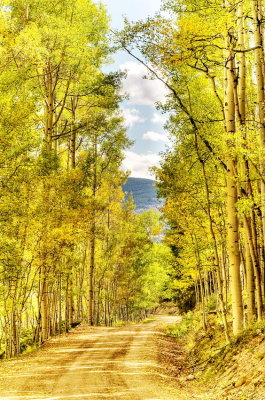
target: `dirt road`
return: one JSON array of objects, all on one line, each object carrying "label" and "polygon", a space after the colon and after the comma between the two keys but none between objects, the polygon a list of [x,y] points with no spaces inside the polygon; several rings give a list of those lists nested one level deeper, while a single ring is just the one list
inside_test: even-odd
[{"label": "dirt road", "polygon": [[13,400],[69,400],[73,399],[90,400],[178,400],[183,399],[162,365],[158,365],[158,351],[156,337],[162,324],[167,324],[176,321],[177,317],[160,317],[155,321],[147,324],[131,325],[119,328],[93,328],[81,326],[66,336],[55,338],[51,340],[36,352],[18,359],[3,363],[0,367],[0,399]]}]

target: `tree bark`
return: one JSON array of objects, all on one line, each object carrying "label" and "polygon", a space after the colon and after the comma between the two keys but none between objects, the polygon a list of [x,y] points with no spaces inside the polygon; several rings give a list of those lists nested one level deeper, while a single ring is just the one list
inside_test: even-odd
[{"label": "tree bark", "polygon": [[229,39],[228,44],[229,51],[228,49],[226,60],[226,66],[227,70],[226,74],[225,107],[225,118],[228,150],[227,165],[227,244],[231,282],[232,309],[233,325],[233,331],[234,335],[238,335],[243,328],[243,304],[241,283],[240,268],[239,229],[237,211],[236,205],[238,198],[236,183],[236,178],[237,174],[236,169],[237,162],[235,158],[231,153],[231,146],[234,147],[233,138],[236,132],[235,113],[234,83],[235,69],[234,63],[235,55],[233,50],[234,42],[233,44],[234,38],[230,30],[228,34]]}]

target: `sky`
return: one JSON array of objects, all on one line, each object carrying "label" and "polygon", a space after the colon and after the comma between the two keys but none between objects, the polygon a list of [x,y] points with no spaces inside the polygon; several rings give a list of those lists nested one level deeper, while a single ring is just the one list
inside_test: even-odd
[{"label": "sky", "polygon": [[[113,65],[107,67],[108,71],[120,69],[127,72],[127,77],[123,82],[123,93],[129,94],[129,99],[124,101],[121,106],[127,129],[127,133],[130,139],[134,140],[134,145],[129,149],[125,151],[125,158],[123,164],[123,169],[130,170],[132,177],[137,177],[154,179],[154,175],[149,171],[150,167],[159,165],[160,154],[170,143],[166,133],[163,128],[166,119],[165,115],[161,114],[155,107],[155,103],[164,100],[167,92],[165,87],[160,81],[143,79],[147,72],[146,68],[125,52],[119,52],[113,56],[114,60]],[[103,4],[105,4],[112,21],[112,29],[121,29],[123,26],[123,17],[125,16],[131,21],[144,19],[155,14],[159,9],[163,0],[103,0]]]}]

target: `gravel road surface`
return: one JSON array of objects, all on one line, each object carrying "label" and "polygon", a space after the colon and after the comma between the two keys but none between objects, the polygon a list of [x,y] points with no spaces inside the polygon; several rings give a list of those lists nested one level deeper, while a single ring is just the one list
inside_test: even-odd
[{"label": "gravel road surface", "polygon": [[76,399],[85,400],[176,400],[182,400],[181,394],[172,382],[172,378],[167,375],[166,368],[158,362],[159,345],[156,339],[157,335],[161,335],[161,326],[177,321],[178,317],[159,316],[156,321],[141,324],[129,325],[119,328],[92,327],[80,326],[69,334],[52,339],[37,351],[29,355],[21,357],[16,360],[6,361],[0,364],[0,399],[11,400],[72,400]]}]

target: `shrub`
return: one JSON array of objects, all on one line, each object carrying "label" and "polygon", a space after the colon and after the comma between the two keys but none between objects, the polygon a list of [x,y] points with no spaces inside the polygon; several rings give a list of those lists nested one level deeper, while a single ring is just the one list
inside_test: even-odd
[{"label": "shrub", "polygon": [[25,353],[29,347],[33,347],[34,345],[33,331],[30,329],[23,329],[21,333],[20,342],[20,351],[21,353]]},{"label": "shrub", "polygon": [[181,322],[170,325],[166,328],[166,334],[173,337],[181,337],[183,336],[198,325],[198,315],[192,312],[188,312],[188,313],[184,315],[181,321]]}]

